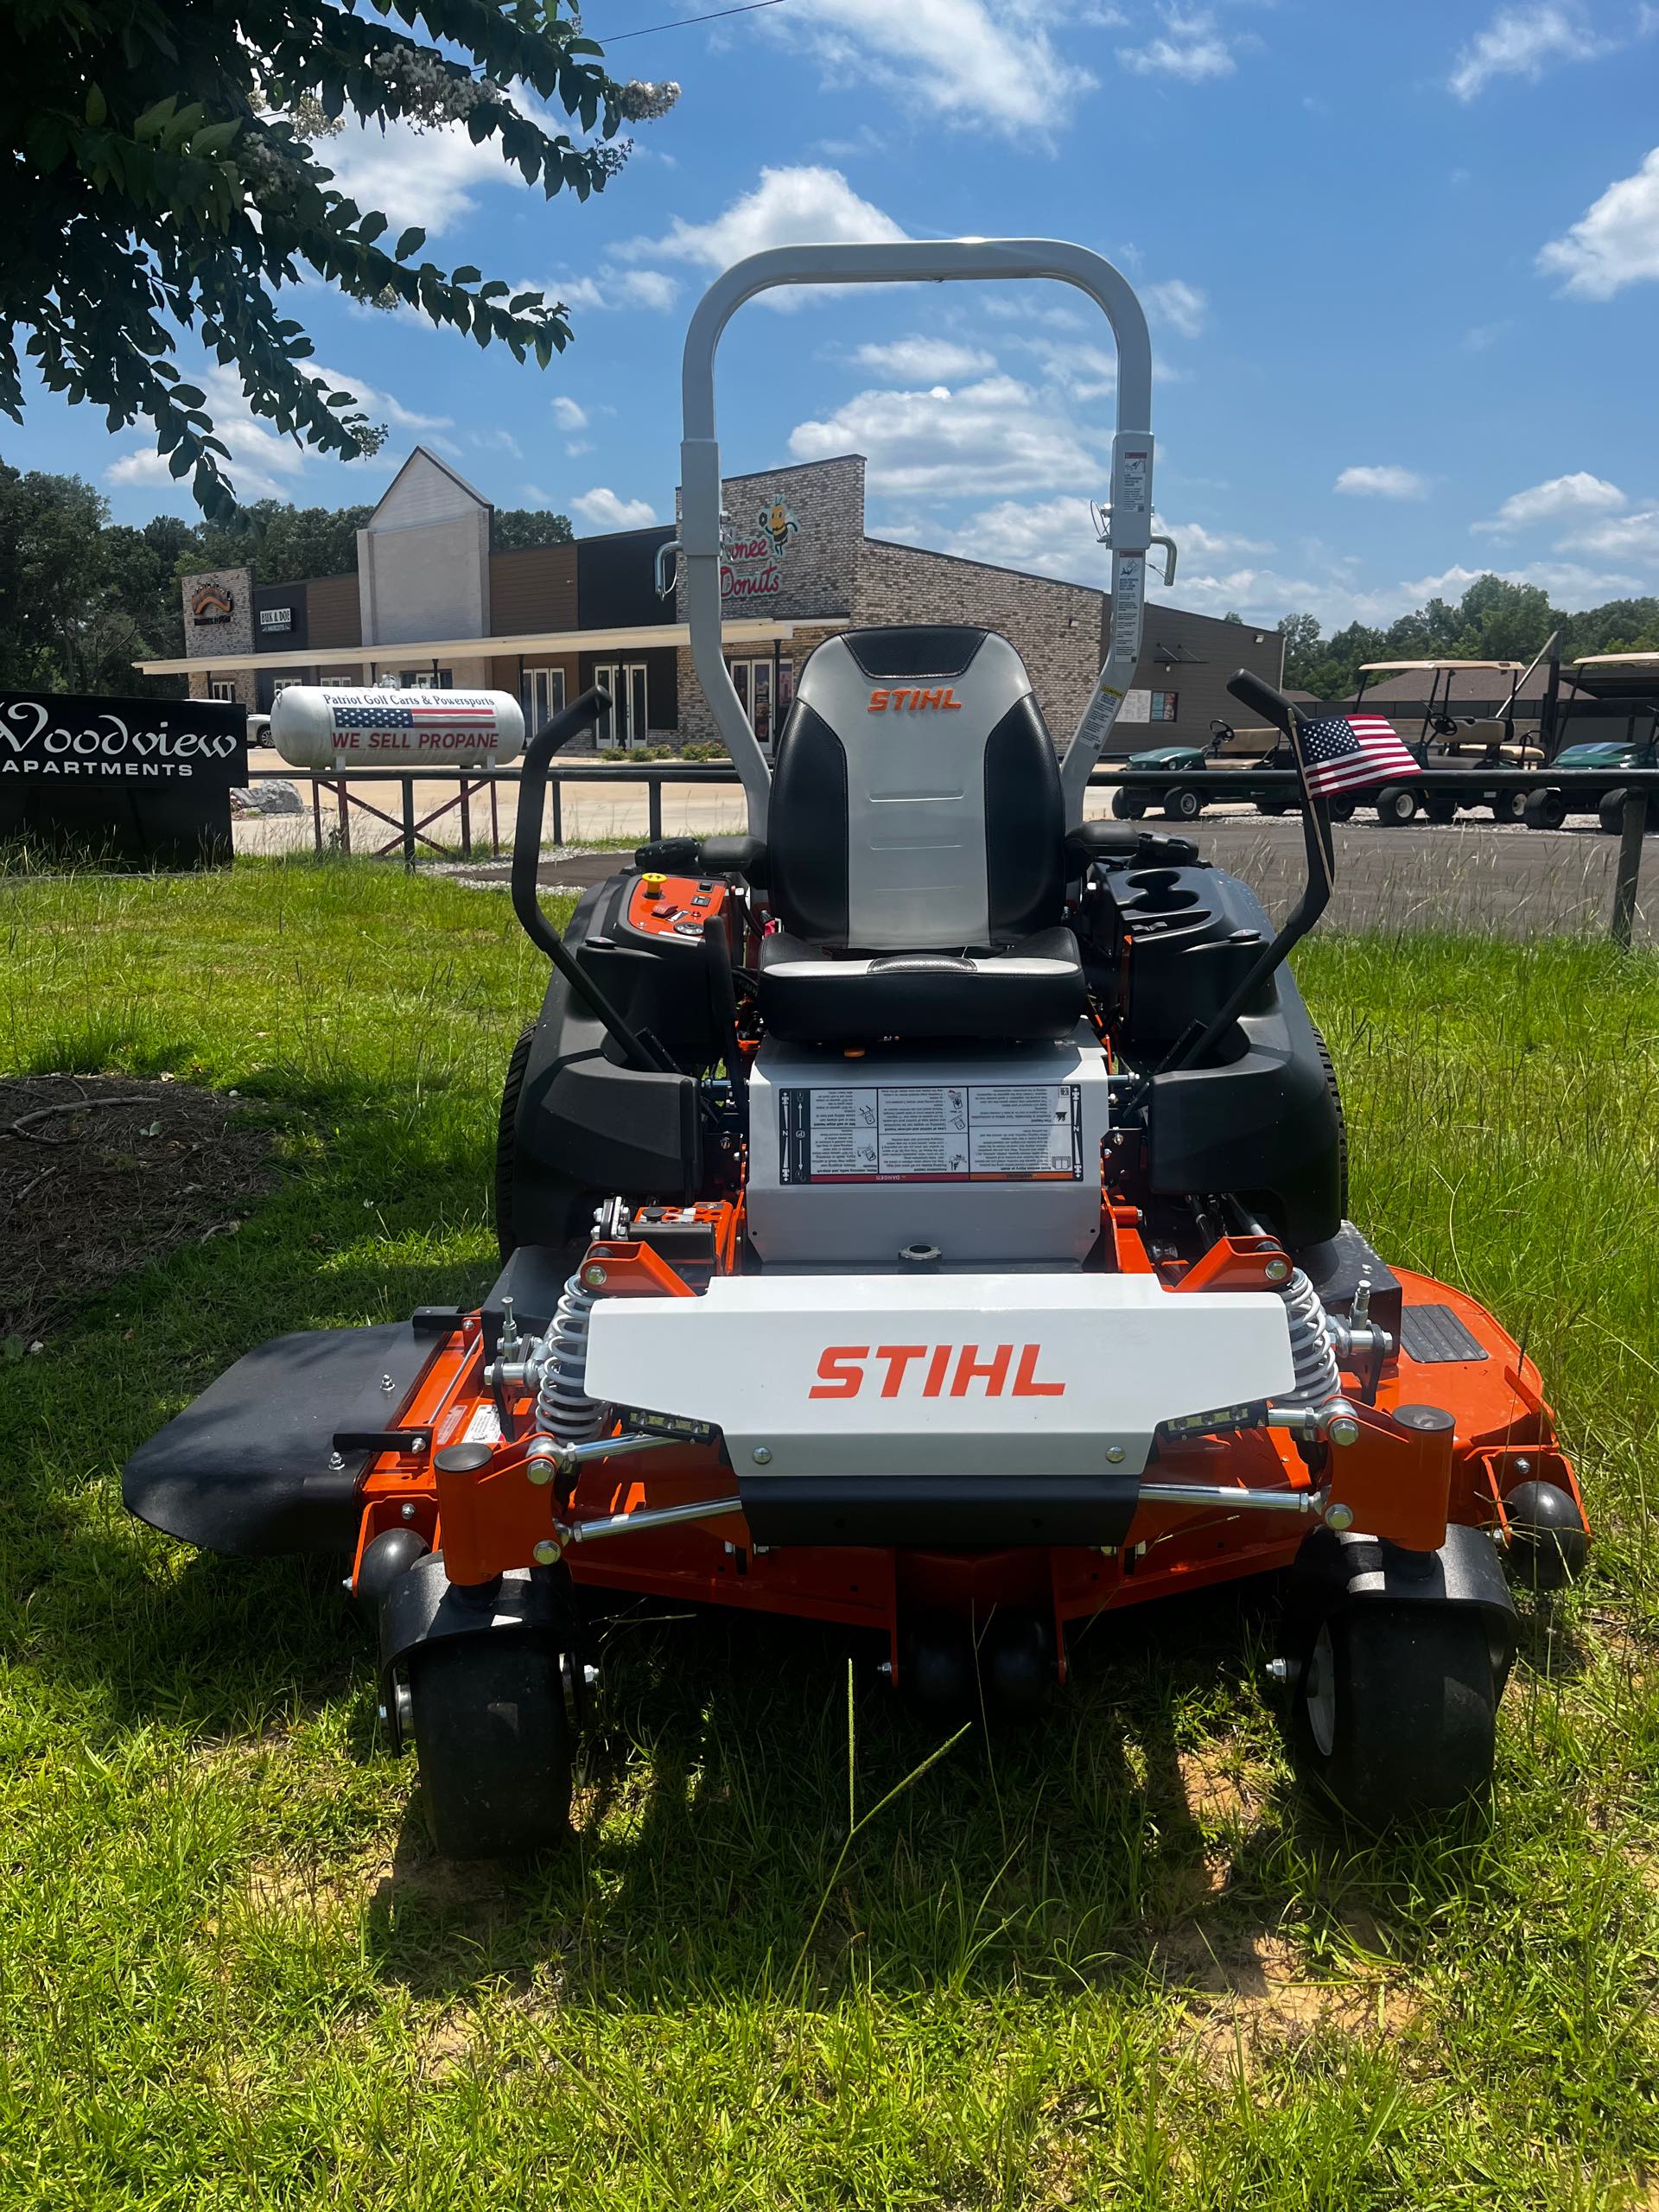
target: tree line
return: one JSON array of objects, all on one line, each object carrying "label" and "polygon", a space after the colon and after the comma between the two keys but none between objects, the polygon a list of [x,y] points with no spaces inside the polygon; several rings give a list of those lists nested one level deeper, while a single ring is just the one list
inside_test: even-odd
[{"label": "tree line", "polygon": [[[162,515],[138,526],[111,524],[105,499],[80,477],[20,471],[0,461],[0,690],[182,696],[184,678],[143,678],[135,661],[181,657],[186,652],[180,581],[190,573],[249,566],[261,584],[289,583],[357,569],[357,535],[372,508],[296,507],[270,498],[238,507],[218,521]],[[574,531],[567,515],[539,509],[497,511],[493,518],[493,545],[501,550],[570,543]]]},{"label": "tree line", "polygon": [[1485,574],[1472,582],[1455,605],[1440,597],[1381,629],[1354,622],[1325,639],[1317,618],[1306,613],[1285,617],[1277,626],[1286,639],[1286,686],[1333,702],[1352,698],[1362,664],[1389,659],[1514,659],[1529,664],[1554,632],[1563,661],[1586,654],[1624,651],[1659,651],[1659,597],[1618,599],[1573,614],[1553,607],[1544,588]]}]

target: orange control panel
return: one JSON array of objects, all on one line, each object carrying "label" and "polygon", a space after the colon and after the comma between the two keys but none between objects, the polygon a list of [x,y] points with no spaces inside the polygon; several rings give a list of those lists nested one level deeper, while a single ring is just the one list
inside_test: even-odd
[{"label": "orange control panel", "polygon": [[727,886],[718,879],[702,879],[646,873],[639,876],[630,895],[626,918],[631,926],[647,934],[701,938],[705,921],[721,915],[727,895]]}]

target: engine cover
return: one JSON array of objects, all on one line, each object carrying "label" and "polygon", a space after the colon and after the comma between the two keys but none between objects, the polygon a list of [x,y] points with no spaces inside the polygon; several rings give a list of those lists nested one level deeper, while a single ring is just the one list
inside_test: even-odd
[{"label": "engine cover", "polygon": [[1109,1122],[1106,1060],[1090,1029],[1081,1024],[1072,1039],[977,1047],[969,1057],[957,1045],[879,1047],[855,1056],[767,1039],[758,1054],[749,1086],[750,1133],[747,1220],[750,1240],[769,1270],[848,1266],[896,1273],[906,1247],[937,1247],[944,1269],[1016,1264],[1068,1268],[1080,1265],[1101,1235],[1102,1145]]}]

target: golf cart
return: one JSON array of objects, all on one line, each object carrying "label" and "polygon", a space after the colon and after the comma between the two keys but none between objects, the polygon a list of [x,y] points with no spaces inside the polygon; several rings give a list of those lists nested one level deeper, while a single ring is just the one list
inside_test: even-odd
[{"label": "golf cart", "polygon": [[[1576,741],[1556,751],[1548,766],[1574,772],[1572,785],[1542,785],[1527,795],[1523,817],[1529,827],[1559,829],[1572,814],[1595,814],[1604,832],[1617,836],[1623,827],[1625,791],[1618,779],[1622,772],[1659,766],[1659,651],[1587,655],[1571,664],[1565,673],[1577,696],[1558,706],[1555,719],[1592,717],[1625,721],[1624,733],[1604,740]],[[1643,716],[1647,722],[1645,737],[1638,732]],[[1655,810],[1649,807],[1649,826],[1653,829]]]},{"label": "golf cart", "polygon": [[[1346,1217],[1344,1119],[1333,1069],[1286,961],[1329,901],[1329,823],[1303,792],[1304,891],[1283,924],[1184,838],[1082,816],[1088,780],[1137,664],[1152,517],[1151,352],[1144,311],[1122,273],[1090,251],[1047,240],[973,240],[773,248],[719,276],[693,315],[684,350],[682,557],[695,674],[744,785],[747,835],[658,841],[581,898],[563,934],[538,901],[541,821],[551,756],[610,708],[590,690],[525,749],[512,874],[514,912],[550,967],[543,1000],[510,1056],[499,1114],[496,1208],[502,1271],[478,1305],[419,1306],[409,1321],[286,1336],[251,1351],[132,1457],[123,1484],[130,1510],[192,1544],[229,1553],[340,1552],[376,1637],[386,1735],[414,1748],[439,1847],[474,1857],[543,1849],[566,1833],[573,1749],[592,1688],[595,1611],[664,1599],[841,1624],[890,1683],[935,1712],[1027,1713],[1066,1670],[1068,1628],[1238,1577],[1284,1573],[1281,1681],[1294,1760],[1313,1786],[1363,1825],[1452,1817],[1491,1786],[1497,1707],[1518,1640],[1504,1567],[1545,1587],[1577,1570],[1588,1538],[1536,1368],[1500,1323],[1462,1290],[1389,1262]],[[1110,652],[1070,744],[1058,754],[1014,645],[968,624],[893,625],[839,632],[812,652],[769,762],[722,658],[715,349],[736,308],[775,285],[1040,278],[1068,283],[1107,316],[1117,340]],[[1244,671],[1230,692],[1290,738],[1293,704]]]},{"label": "golf cart", "polygon": [[[1403,741],[1422,767],[1421,779],[1398,779],[1357,792],[1357,803],[1371,805],[1384,826],[1404,826],[1421,813],[1435,823],[1450,823],[1459,812],[1487,806],[1497,821],[1522,820],[1526,793],[1498,790],[1453,791],[1434,786],[1437,771],[1491,768],[1524,768],[1543,765],[1544,753],[1535,738],[1517,734],[1517,702],[1521,686],[1556,643],[1554,635],[1529,664],[1509,660],[1399,660],[1362,664],[1352,712],[1362,709],[1369,684],[1377,677],[1416,672],[1427,673],[1430,682],[1418,732]],[[1466,673],[1508,677],[1508,696],[1498,714],[1489,716],[1459,715],[1453,711],[1455,680]]]},{"label": "golf cart", "polygon": [[1208,798],[1223,795],[1206,791],[1198,779],[1209,779],[1213,759],[1234,735],[1231,726],[1217,719],[1211,722],[1211,741],[1202,747],[1173,746],[1151,748],[1127,755],[1123,765],[1136,771],[1166,774],[1170,780],[1161,787],[1119,787],[1113,794],[1111,812],[1117,820],[1142,819],[1156,804],[1166,819],[1185,823],[1198,819]]}]

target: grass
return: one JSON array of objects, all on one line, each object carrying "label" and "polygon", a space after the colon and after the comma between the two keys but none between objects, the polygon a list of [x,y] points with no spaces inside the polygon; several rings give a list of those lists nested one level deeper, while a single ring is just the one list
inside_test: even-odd
[{"label": "grass", "polygon": [[35,1357],[0,1369],[0,2205],[88,2208],[808,2207],[1583,2208],[1659,2202],[1657,1591],[1645,1481],[1658,1431],[1659,964],[1587,944],[1331,937],[1306,950],[1301,976],[1345,1080],[1356,1154],[1355,1208],[1385,1252],[1465,1284],[1526,1336],[1558,1400],[1600,1534],[1592,1575],[1551,1618],[1532,1618],[1502,1718],[1497,1818],[1438,1838],[1378,1844],[1331,1830],[1292,1787],[1261,1671],[1268,1621],[1250,1594],[1096,1628],[1079,1648],[1074,1686],[1038,1732],[938,1745],[870,1685],[849,1700],[845,1647],[830,1632],[715,1618],[624,1624],[613,1637],[570,1847],[530,1873],[447,1869],[429,1853],[410,1770],[378,1745],[369,1656],[320,1567],[196,1558],[124,1517],[116,1478],[124,1454],[242,1349],[280,1330],[402,1315],[416,1302],[474,1296],[493,1272],[486,1201],[496,1092],[507,1047],[541,981],[502,899],[387,870],[308,861],[184,881],[12,880],[0,887],[0,1066],[175,1074],[229,1090],[275,1128],[284,1179],[244,1224],[92,1301]]}]

